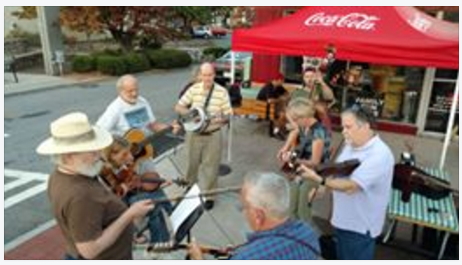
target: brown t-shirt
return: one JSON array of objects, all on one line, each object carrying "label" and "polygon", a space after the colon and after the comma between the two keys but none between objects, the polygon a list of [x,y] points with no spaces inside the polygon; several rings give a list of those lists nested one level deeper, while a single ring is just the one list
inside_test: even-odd
[{"label": "brown t-shirt", "polygon": [[[105,188],[96,178],[92,178],[76,175],[69,175],[55,170],[50,177],[48,185],[48,194],[54,215],[66,241],[66,249],[67,253],[75,257],[79,256],[75,243],[82,243],[94,240],[101,236],[103,231],[125,211],[127,207],[123,202],[110,191]],[[112,245],[98,255],[95,259],[132,259],[132,248],[133,226],[129,225]]]}]

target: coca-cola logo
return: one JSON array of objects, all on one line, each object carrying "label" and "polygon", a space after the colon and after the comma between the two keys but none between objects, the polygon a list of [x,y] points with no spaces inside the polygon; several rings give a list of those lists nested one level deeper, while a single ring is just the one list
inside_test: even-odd
[{"label": "coca-cola logo", "polygon": [[381,20],[376,16],[369,15],[361,13],[352,13],[344,15],[328,15],[323,12],[321,12],[312,15],[306,19],[304,24],[307,26],[320,26],[346,28],[350,28],[360,30],[374,30],[376,25],[376,21]]}]

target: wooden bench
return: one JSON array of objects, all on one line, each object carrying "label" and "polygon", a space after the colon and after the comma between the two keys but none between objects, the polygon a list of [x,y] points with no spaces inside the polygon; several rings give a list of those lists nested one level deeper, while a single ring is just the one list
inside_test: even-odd
[{"label": "wooden bench", "polygon": [[269,134],[272,135],[274,125],[275,115],[275,103],[269,103],[265,101],[256,100],[256,99],[243,98],[240,106],[233,109],[234,115],[252,115],[257,117],[260,119],[269,121],[270,124],[269,129]]}]

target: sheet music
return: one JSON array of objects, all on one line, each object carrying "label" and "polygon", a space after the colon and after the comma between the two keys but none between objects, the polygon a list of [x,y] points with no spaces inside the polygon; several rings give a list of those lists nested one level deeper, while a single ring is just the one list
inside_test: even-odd
[{"label": "sheet music", "polygon": [[170,216],[173,232],[175,234],[182,223],[193,213],[195,209],[201,205],[200,196],[199,197],[200,191],[199,187],[196,183],[188,192],[185,197],[193,196],[193,198],[184,198],[180,203],[175,209]]}]

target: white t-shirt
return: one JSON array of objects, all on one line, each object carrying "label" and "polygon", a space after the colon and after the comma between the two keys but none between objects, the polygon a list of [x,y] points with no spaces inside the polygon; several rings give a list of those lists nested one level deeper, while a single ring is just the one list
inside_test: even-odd
[{"label": "white t-shirt", "polygon": [[350,178],[360,186],[360,191],[350,194],[338,191],[333,191],[333,215],[331,223],[334,227],[363,234],[369,232],[371,237],[377,237],[382,231],[385,220],[387,207],[390,197],[392,177],[395,163],[393,154],[389,148],[378,136],[374,136],[370,141],[360,148],[354,148],[350,145],[346,145],[342,152],[337,159],[337,163],[350,159],[359,159],[361,163],[359,167],[353,172]]},{"label": "white t-shirt", "polygon": [[130,104],[126,102],[119,96],[110,104],[102,115],[97,121],[96,125],[107,130],[112,134],[123,136],[128,130],[133,128],[140,129],[147,135],[151,134],[151,131],[148,125],[156,120],[148,101],[139,95],[136,104]]}]

